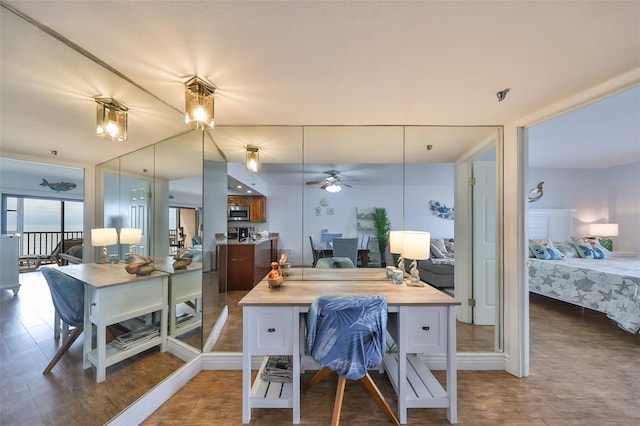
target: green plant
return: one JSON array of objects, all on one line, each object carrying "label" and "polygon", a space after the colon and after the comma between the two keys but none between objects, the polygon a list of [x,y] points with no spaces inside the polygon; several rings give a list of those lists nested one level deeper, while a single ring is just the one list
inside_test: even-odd
[{"label": "green plant", "polygon": [[374,219],[374,226],[376,230],[376,237],[378,241],[378,245],[381,258],[381,265],[386,267],[385,257],[385,253],[388,242],[390,230],[391,230],[391,224],[388,218],[386,208],[380,208],[376,207],[374,210],[373,221]]}]

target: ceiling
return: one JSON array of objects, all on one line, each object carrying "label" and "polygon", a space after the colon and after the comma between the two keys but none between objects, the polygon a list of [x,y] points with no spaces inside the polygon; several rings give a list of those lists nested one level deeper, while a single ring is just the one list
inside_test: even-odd
[{"label": "ceiling", "polygon": [[[1,151],[14,157],[51,158],[55,149],[57,161],[92,165],[185,132],[183,83],[194,74],[216,85],[216,129],[209,132],[228,159],[243,157],[242,146],[222,134],[225,125],[457,125],[490,126],[511,123],[640,66],[640,2],[439,1],[297,2],[265,1],[7,1],[2,1],[1,56]],[[611,113],[616,132],[588,128],[599,124],[603,111],[575,120],[581,129],[568,131],[559,121],[539,130],[540,138],[557,153],[565,149],[575,153],[572,143],[578,142],[585,157],[577,165],[589,168],[589,142],[595,139],[597,166],[640,160],[637,118],[640,112],[637,90],[617,106],[628,114]],[[129,139],[119,145],[95,137],[95,96],[115,97],[129,106]],[[52,42],[51,37],[13,13],[11,9],[65,39],[68,43]],[[550,151],[548,147],[532,158],[532,165],[544,166]],[[284,154],[263,154],[260,161],[282,162]],[[512,88],[503,102],[497,102],[496,91]],[[605,160],[618,143],[625,151]],[[377,150],[360,151],[361,158]],[[446,152],[453,145],[443,143]]]}]

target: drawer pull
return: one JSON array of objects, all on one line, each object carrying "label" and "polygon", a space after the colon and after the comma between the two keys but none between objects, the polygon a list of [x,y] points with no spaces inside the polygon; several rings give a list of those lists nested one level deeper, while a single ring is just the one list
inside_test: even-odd
[{"label": "drawer pull", "polygon": [[428,326],[424,326],[423,325],[422,330],[427,331],[431,330],[430,329],[430,327]]},{"label": "drawer pull", "polygon": [[270,333],[271,333],[275,332],[275,328],[269,328],[266,330]]}]

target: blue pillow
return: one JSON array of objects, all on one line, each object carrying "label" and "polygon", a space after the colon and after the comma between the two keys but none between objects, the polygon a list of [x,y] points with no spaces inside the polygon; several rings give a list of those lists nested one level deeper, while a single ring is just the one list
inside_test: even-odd
[{"label": "blue pillow", "polygon": [[536,258],[543,260],[560,260],[565,258],[564,254],[562,254],[559,250],[555,248],[550,240],[534,240],[530,242],[530,248],[534,253]]},{"label": "blue pillow", "polygon": [[606,259],[607,257],[608,250],[601,246],[596,238],[582,237],[584,238],[575,238],[573,242],[578,252],[582,258],[589,259]]}]

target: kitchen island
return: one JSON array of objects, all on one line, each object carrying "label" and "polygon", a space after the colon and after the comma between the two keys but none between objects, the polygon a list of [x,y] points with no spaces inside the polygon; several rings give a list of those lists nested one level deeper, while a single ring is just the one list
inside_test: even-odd
[{"label": "kitchen island", "polygon": [[219,259],[220,265],[226,265],[226,272],[222,266],[220,269],[220,284],[226,283],[226,289],[229,291],[250,290],[262,280],[268,273],[271,269],[271,262],[277,261],[278,251],[278,237],[271,237],[252,240],[245,242],[240,242],[237,240],[228,239],[223,243],[218,243],[219,247]]}]

